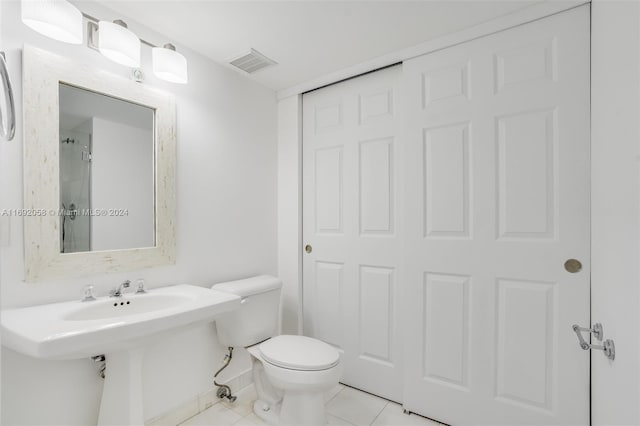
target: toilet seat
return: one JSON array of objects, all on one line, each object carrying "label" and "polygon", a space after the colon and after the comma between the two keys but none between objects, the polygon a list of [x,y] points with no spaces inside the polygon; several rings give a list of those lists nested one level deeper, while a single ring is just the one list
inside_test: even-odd
[{"label": "toilet seat", "polygon": [[316,371],[329,369],[335,366],[339,363],[339,352],[332,346],[319,340],[305,336],[285,335],[281,335],[272,338],[259,345],[260,355],[264,361],[281,368],[305,371]]}]

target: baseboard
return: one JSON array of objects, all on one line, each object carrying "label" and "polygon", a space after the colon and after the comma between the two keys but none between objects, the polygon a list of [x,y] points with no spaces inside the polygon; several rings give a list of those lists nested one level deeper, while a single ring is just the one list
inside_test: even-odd
[{"label": "baseboard", "polygon": [[[180,424],[221,401],[216,394],[217,389],[215,387],[207,391],[198,395],[190,400],[167,412],[146,421],[144,426],[175,426]],[[252,369],[249,369],[224,383],[231,387],[233,394],[237,392],[253,383]]]}]

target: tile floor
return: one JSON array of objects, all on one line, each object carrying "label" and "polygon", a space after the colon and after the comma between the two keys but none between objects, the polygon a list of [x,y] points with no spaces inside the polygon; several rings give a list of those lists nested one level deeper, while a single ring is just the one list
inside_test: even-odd
[{"label": "tile floor", "polygon": [[[326,398],[329,425],[336,426],[441,426],[439,423],[414,414],[405,415],[400,405],[389,401],[343,385],[339,385],[327,394]],[[250,386],[237,393],[238,398],[234,404],[224,401],[216,404],[206,410],[182,423],[180,426],[244,426],[267,425],[252,412],[253,403],[256,398],[254,386]]]}]

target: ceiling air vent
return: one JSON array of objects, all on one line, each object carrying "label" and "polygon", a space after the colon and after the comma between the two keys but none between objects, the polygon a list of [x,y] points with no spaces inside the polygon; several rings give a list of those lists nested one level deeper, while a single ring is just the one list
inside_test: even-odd
[{"label": "ceiling air vent", "polygon": [[277,64],[278,63],[270,59],[254,49],[250,49],[248,53],[243,54],[236,58],[230,61],[230,64],[248,73],[252,73],[262,69],[269,66]]}]

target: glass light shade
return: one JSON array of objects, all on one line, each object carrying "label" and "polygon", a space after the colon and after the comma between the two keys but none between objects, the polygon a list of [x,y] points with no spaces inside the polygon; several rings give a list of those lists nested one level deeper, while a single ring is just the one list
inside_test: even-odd
[{"label": "glass light shade", "polygon": [[46,36],[59,41],[75,44],[81,44],[83,41],[83,20],[82,13],[74,6],[66,0],[22,0],[21,5],[21,15],[23,23],[32,29]]},{"label": "glass light shade", "polygon": [[100,20],[98,32],[98,49],[104,56],[119,64],[131,67],[140,67],[140,48],[141,46],[139,38],[132,32],[125,27],[115,23]]},{"label": "glass light shade", "polygon": [[162,47],[156,47],[152,49],[153,70],[155,75],[159,78],[170,82],[184,84],[188,83],[187,60],[183,55],[170,48]]}]

